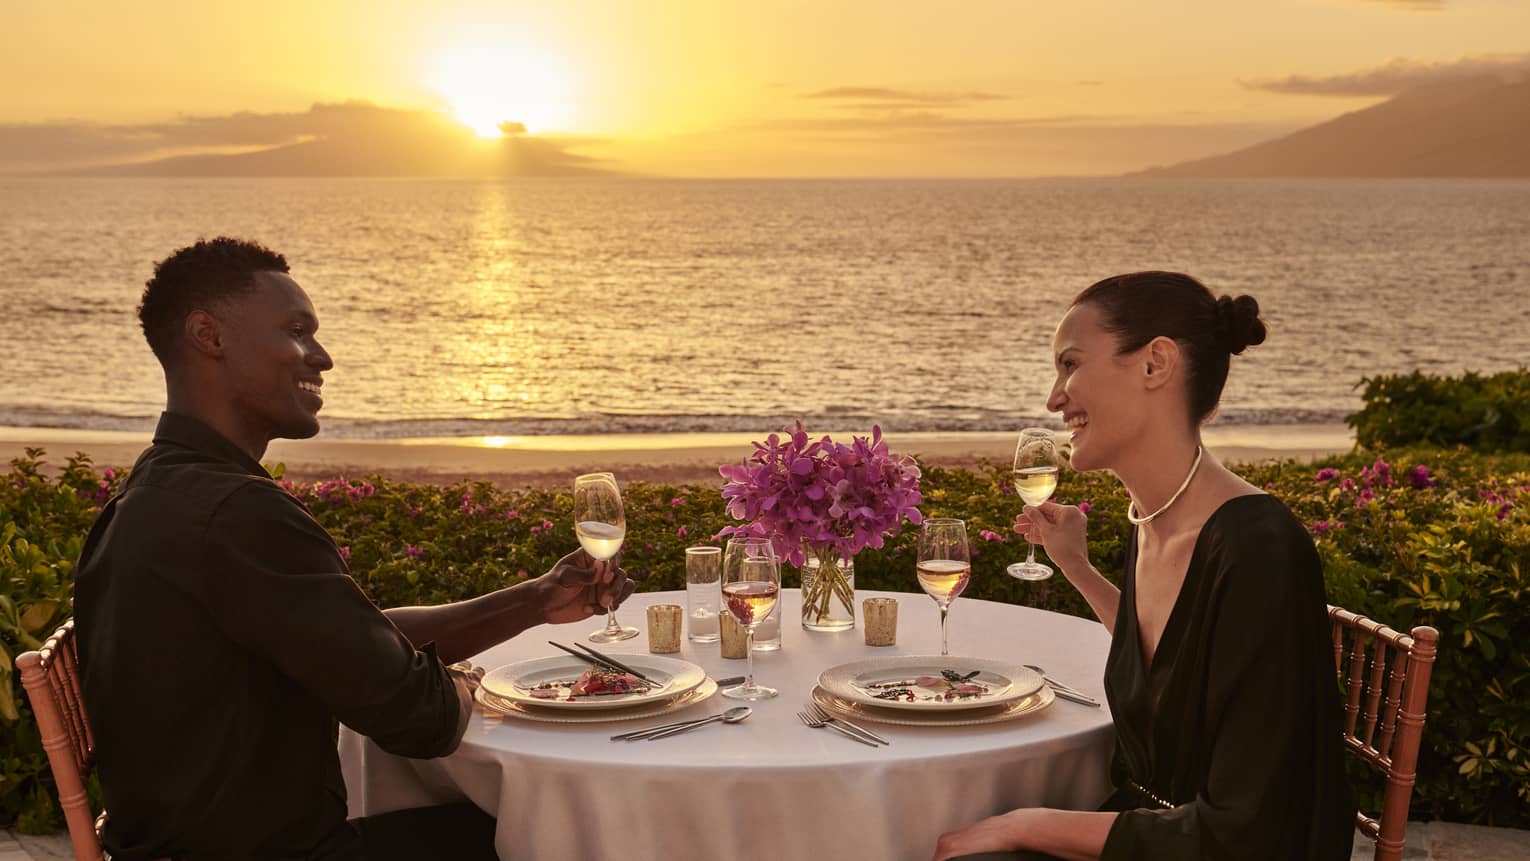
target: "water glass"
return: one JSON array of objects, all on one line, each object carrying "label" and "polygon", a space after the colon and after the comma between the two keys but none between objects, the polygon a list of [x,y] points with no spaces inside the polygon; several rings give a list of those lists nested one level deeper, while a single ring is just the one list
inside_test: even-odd
[{"label": "water glass", "polygon": [[717,642],[720,637],[718,614],[721,610],[722,549],[715,546],[699,546],[686,549],[686,585],[688,609],[687,622],[687,635],[691,641],[703,643]]},{"label": "water glass", "polygon": [[778,611],[773,613],[759,624],[753,634],[752,651],[757,652],[779,651],[782,647],[782,629],[781,620],[784,614]]}]

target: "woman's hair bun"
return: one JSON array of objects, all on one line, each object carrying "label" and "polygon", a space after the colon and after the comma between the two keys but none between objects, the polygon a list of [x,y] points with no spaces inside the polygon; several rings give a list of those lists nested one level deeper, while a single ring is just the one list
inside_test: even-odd
[{"label": "woman's hair bun", "polygon": [[1241,294],[1235,298],[1224,295],[1217,300],[1217,307],[1221,344],[1231,356],[1241,354],[1247,347],[1262,344],[1266,337],[1266,328],[1259,316],[1259,305],[1253,297]]}]

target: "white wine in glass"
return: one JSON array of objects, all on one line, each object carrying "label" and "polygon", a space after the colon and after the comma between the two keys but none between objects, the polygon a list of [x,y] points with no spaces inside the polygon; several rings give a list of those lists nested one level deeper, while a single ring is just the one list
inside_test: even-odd
[{"label": "white wine in glass", "polygon": [[[1063,459],[1058,451],[1053,432],[1044,428],[1027,428],[1021,431],[1014,460],[1013,480],[1016,491],[1028,506],[1039,506],[1049,500],[1056,488]],[[1035,560],[1035,544],[1030,544],[1026,561],[1009,565],[1006,571],[1010,576],[1025,580],[1043,580],[1052,576],[1054,569]]]},{"label": "white wine in glass", "polygon": [[964,521],[958,519],[944,518],[930,518],[923,522],[917,548],[916,575],[921,588],[934,599],[939,608],[942,640],[941,655],[948,655],[947,618],[951,604],[965,589],[970,581],[970,550]]},{"label": "white wine in glass", "polygon": [[[625,516],[619,489],[614,475],[610,473],[594,473],[578,476],[574,483],[574,515],[576,536],[585,552],[600,565],[610,565],[622,546],[625,536]],[[616,621],[614,609],[608,609],[606,626],[588,636],[591,642],[606,643],[621,641],[637,636],[639,632],[636,628],[622,626]]]}]

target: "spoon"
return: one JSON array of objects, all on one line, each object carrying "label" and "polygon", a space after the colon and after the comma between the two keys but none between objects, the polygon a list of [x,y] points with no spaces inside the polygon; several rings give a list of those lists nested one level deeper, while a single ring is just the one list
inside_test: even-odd
[{"label": "spoon", "polygon": [[741,722],[752,713],[752,708],[745,706],[738,706],[721,713],[696,722],[664,731],[647,737],[646,740],[654,740],[694,729],[707,724],[720,721],[726,723],[733,724]]}]

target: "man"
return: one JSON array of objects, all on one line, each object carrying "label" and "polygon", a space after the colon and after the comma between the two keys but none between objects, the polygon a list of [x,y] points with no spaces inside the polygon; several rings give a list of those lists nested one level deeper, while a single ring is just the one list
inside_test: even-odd
[{"label": "man", "polygon": [[336,718],[401,756],[437,757],[456,749],[472,709],[468,685],[442,666],[467,658],[538,623],[577,621],[621,602],[634,588],[622,571],[575,551],[538,578],[459,604],[379,610],[357,589],[334,542],[296,499],[272,482],[259,463],[270,439],[315,436],[324,374],[333,363],[316,338],[317,316],[282,256],[254,243],[219,237],[181,249],[157,265],[138,308],[145,336],[164,369],[168,398],[151,447],[140,456],[120,494],[104,507],[82,550],[75,590],[85,706],[94,733],[103,795],[110,817],[103,842],[117,861],[168,856],[188,860],[261,858],[492,857],[493,821],[469,804],[349,822],[334,736]]}]

